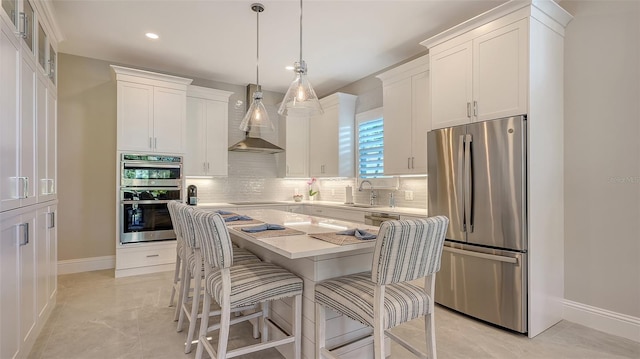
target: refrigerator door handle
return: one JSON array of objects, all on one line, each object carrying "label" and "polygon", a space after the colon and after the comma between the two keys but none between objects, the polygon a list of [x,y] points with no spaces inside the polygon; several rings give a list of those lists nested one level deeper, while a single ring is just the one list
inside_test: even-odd
[{"label": "refrigerator door handle", "polygon": [[472,134],[465,134],[464,157],[464,167],[465,165],[464,174],[464,200],[465,222],[469,233],[473,233],[473,170],[471,154],[471,146],[473,139]]},{"label": "refrigerator door handle", "polygon": [[444,246],[442,250],[458,254],[466,255],[468,256],[497,261],[519,265],[518,258],[497,255],[471,251],[450,247]]},{"label": "refrigerator door handle", "polygon": [[466,135],[460,135],[459,138],[458,153],[458,157],[457,161],[458,165],[458,182],[457,186],[458,192],[456,195],[458,204],[458,208],[457,213],[462,232],[466,232],[466,220],[464,216],[465,212],[465,201],[464,197],[465,195],[463,179],[464,177],[464,171],[465,167],[464,162],[465,155],[464,151],[465,139]]}]

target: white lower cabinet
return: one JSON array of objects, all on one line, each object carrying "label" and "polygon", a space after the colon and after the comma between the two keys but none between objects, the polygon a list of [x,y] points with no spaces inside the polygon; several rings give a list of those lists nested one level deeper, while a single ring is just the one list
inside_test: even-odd
[{"label": "white lower cabinet", "polygon": [[57,252],[56,233],[53,215],[47,214],[55,211],[55,205],[41,205],[0,213],[0,293],[0,358],[26,357],[55,304]]},{"label": "white lower cabinet", "polygon": [[165,241],[154,243],[131,244],[119,245],[116,250],[116,266],[115,277],[121,277],[152,273],[162,271],[172,270],[176,259],[176,240]]}]

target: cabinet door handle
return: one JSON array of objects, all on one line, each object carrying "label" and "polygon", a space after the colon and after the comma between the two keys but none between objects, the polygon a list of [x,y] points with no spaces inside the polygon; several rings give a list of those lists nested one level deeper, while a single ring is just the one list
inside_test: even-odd
[{"label": "cabinet door handle", "polygon": [[208,162],[206,163],[207,169],[207,173],[211,172],[210,171],[210,163]]},{"label": "cabinet door handle", "polygon": [[478,114],[477,101],[474,100],[473,103],[473,116],[476,116],[476,118]]},{"label": "cabinet door handle", "polygon": [[158,137],[154,137],[154,149],[157,149],[158,145],[157,147],[157,141],[158,143],[157,138]]},{"label": "cabinet door handle", "polygon": [[21,38],[26,39],[28,35],[27,30],[28,32],[28,20],[25,12],[20,12],[18,16],[19,16],[19,21],[21,22],[22,26],[22,31],[20,28],[20,24],[18,24],[18,31],[15,33]]},{"label": "cabinet door handle", "polygon": [[153,141],[152,137],[149,137],[149,148],[153,149]]},{"label": "cabinet door handle", "polygon": [[159,257],[159,254],[151,254],[153,255],[148,255],[145,257],[150,258],[155,257]]},{"label": "cabinet door handle", "polygon": [[202,169],[205,174],[206,172],[206,164],[204,161],[202,164]]},{"label": "cabinet door handle", "polygon": [[51,212],[49,213],[50,217],[50,221],[48,229],[49,229],[55,228],[55,212]]},{"label": "cabinet door handle", "polygon": [[413,157],[411,157],[411,168],[414,169],[415,169],[415,162],[414,164],[415,158]]},{"label": "cabinet door handle", "polygon": [[471,118],[471,103],[469,102],[467,102],[467,117],[470,118]]},{"label": "cabinet door handle", "polygon": [[17,177],[17,179],[21,182],[21,186],[19,183],[18,186],[21,190],[21,194],[19,195],[18,196],[19,199],[23,199],[28,198],[28,177]]},{"label": "cabinet door handle", "polygon": [[407,159],[407,168],[409,169],[411,168],[410,163],[411,159],[409,156]]},{"label": "cabinet door handle", "polygon": [[18,226],[23,229],[22,239],[19,243],[19,246],[24,246],[28,244],[29,242],[29,223],[23,223]]}]

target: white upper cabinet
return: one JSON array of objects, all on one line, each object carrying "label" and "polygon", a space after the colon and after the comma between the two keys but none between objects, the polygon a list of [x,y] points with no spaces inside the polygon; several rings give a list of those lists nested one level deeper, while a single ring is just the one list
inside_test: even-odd
[{"label": "white upper cabinet", "polygon": [[433,129],[527,113],[528,79],[528,18],[514,22],[496,21],[478,28],[466,34],[437,45],[430,49],[431,66],[432,122]]},{"label": "white upper cabinet", "polygon": [[285,145],[285,151],[280,155],[283,159],[284,167],[282,177],[302,178],[309,177],[309,125],[310,119],[306,116],[298,116],[289,114],[285,119],[285,126],[280,126],[280,129],[284,129]]},{"label": "white upper cabinet", "polygon": [[324,112],[322,116],[311,117],[309,127],[309,175],[313,177],[354,177],[354,136],[356,96],[344,93],[335,93],[320,100]]},{"label": "white upper cabinet", "polygon": [[187,86],[193,80],[111,65],[116,74],[117,86],[117,116],[118,120],[117,141],[119,151],[150,152],[177,154],[184,153],[185,147],[186,94]]},{"label": "white upper cabinet", "polygon": [[225,91],[195,86],[189,86],[187,91],[186,144],[186,151],[184,159],[185,176],[226,176],[228,172],[228,103],[230,96],[234,93]]},{"label": "white upper cabinet", "polygon": [[20,45],[12,29],[0,20],[0,148],[1,152],[0,161],[0,211],[18,208],[21,204],[21,199],[26,197],[28,192],[28,179],[20,173],[21,143],[19,109],[18,104],[20,89]]},{"label": "white upper cabinet", "polygon": [[426,174],[426,134],[430,130],[429,107],[429,56],[423,56],[395,68],[377,76],[383,81],[384,150],[384,171],[387,175]]}]

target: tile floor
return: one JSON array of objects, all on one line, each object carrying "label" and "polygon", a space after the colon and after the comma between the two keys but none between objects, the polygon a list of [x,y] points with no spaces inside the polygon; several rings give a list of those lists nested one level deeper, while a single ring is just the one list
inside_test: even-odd
[{"label": "tile floor", "polygon": [[[182,351],[185,333],[176,333],[176,324],[173,320],[173,309],[167,306],[170,292],[171,272],[115,279],[112,270],[60,275],[57,305],[27,358],[58,359],[130,359],[137,358],[170,359],[195,358],[195,349],[187,356]],[[640,343],[606,334],[564,320],[532,340],[468,318],[439,306],[436,310],[437,346],[439,359],[463,358],[640,358]],[[418,320],[393,329],[411,342],[422,343],[423,323]],[[237,342],[251,337],[250,325],[246,323],[232,331],[231,340]],[[282,358],[276,350],[272,349],[243,358]],[[392,345],[392,358],[411,358],[412,356],[401,347]]]}]

